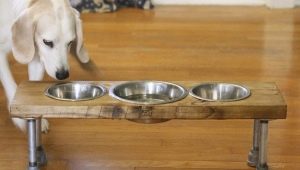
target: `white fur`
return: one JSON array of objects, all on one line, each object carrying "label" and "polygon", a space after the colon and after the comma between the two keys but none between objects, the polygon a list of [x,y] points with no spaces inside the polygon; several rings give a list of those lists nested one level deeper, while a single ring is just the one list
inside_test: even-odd
[{"label": "white fur", "polygon": [[[88,56],[83,46],[82,41],[81,21],[80,20],[77,12],[73,10],[67,0],[37,0],[36,4],[37,4],[42,8],[38,8],[34,4],[30,6],[31,0],[0,0],[0,78],[7,98],[8,108],[12,101],[16,91],[17,85],[11,73],[8,63],[7,54],[12,50],[15,58],[20,62],[24,64],[28,64],[28,70],[29,80],[34,81],[39,81],[43,79],[44,73],[46,71],[48,75],[56,79],[56,75],[59,70],[69,70],[68,60],[69,42],[76,41],[77,47],[77,56],[79,60],[85,63],[89,61]],[[14,124],[23,131],[26,131],[26,121],[18,118],[12,118]],[[42,131],[46,132],[50,126],[46,119],[42,119]],[[42,41],[45,40],[53,41],[54,47],[51,48]],[[30,46],[30,41],[22,44],[22,40],[24,41],[28,39],[34,41]],[[21,33],[26,31],[26,30],[33,35],[27,34]]]}]

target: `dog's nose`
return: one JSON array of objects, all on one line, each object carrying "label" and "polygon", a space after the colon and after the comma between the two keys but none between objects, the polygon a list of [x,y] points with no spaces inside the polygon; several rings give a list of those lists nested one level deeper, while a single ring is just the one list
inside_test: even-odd
[{"label": "dog's nose", "polygon": [[64,69],[60,70],[56,72],[56,77],[58,80],[62,80],[68,78],[69,76],[69,71]]}]

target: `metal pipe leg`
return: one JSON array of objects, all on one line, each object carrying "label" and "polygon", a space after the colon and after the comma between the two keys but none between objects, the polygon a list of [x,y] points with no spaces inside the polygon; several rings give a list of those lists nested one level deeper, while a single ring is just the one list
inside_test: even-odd
[{"label": "metal pipe leg", "polygon": [[248,166],[255,167],[256,167],[258,160],[259,147],[260,133],[261,126],[260,125],[260,120],[256,119],[254,120],[253,131],[253,142],[252,146],[253,145],[251,150],[250,151],[248,155]]},{"label": "metal pipe leg", "polygon": [[261,126],[260,135],[259,152],[259,156],[258,163],[256,169],[259,170],[268,170],[267,159],[267,149],[268,131],[268,120],[261,120],[260,122]]},{"label": "metal pipe leg", "polygon": [[42,136],[41,127],[41,119],[36,119],[36,143],[37,149],[36,147],[37,155],[37,162],[39,166],[42,166],[47,164],[47,159],[45,151],[42,145],[42,138],[41,134]]},{"label": "metal pipe leg", "polygon": [[28,170],[37,170],[39,169],[37,163],[36,146],[36,120],[34,119],[31,119],[27,120],[28,140],[28,148],[29,153],[28,157],[29,161]]}]

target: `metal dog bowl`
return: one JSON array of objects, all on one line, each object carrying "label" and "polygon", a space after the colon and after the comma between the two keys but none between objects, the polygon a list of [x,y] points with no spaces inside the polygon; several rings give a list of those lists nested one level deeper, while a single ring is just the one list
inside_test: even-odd
[{"label": "metal dog bowl", "polygon": [[150,107],[152,105],[163,104],[175,102],[180,100],[186,97],[188,93],[184,88],[178,85],[166,82],[156,81],[136,81],[132,82],[127,82],[111,87],[109,93],[110,95],[115,98],[122,101],[134,104],[141,105],[146,108],[139,113],[140,118],[136,119],[127,119],[134,122],[141,123],[149,124],[165,122],[170,119],[157,119],[151,118],[151,113],[145,114],[145,110],[147,113],[147,107]]},{"label": "metal dog bowl", "polygon": [[113,97],[119,100],[130,103],[140,105],[152,105],[170,103],[181,100],[182,99],[188,95],[187,91],[182,87],[178,85],[166,82],[156,81],[136,81],[132,82],[126,82],[122,84],[117,85],[110,88],[109,94]]},{"label": "metal dog bowl", "polygon": [[89,100],[101,97],[102,96],[106,93],[106,89],[102,86],[94,83],[84,82],[69,82],[67,83],[61,83],[55,84],[46,89],[44,93],[47,96],[54,99],[68,101],[78,101]]},{"label": "metal dog bowl", "polygon": [[190,90],[190,95],[196,98],[207,101],[220,101],[224,102],[241,100],[246,98],[250,96],[250,90],[247,88],[236,84],[220,83],[204,83],[206,84],[201,84],[194,87]]}]

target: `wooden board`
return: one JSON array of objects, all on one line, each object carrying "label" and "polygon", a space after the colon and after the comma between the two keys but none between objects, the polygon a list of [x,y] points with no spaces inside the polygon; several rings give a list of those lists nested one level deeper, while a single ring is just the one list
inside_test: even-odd
[{"label": "wooden board", "polygon": [[[212,102],[202,101],[189,96],[182,100],[177,102],[166,104],[144,107],[126,103],[115,99],[111,97],[107,94],[100,98],[94,100],[75,102],[57,100],[44,96],[44,90],[56,82],[23,82],[18,87],[17,92],[10,109],[12,117],[31,118],[41,117],[48,118],[88,118],[111,119],[146,119],[150,118],[155,119],[286,119],[287,107],[283,98],[277,86],[273,83],[244,82],[239,84],[249,88],[251,91],[251,96],[243,100],[232,102]],[[178,84],[188,89],[202,82],[192,81],[177,81],[179,82],[172,82]],[[104,81],[99,84],[103,84],[108,90],[112,84],[120,83],[120,81]]]}]

